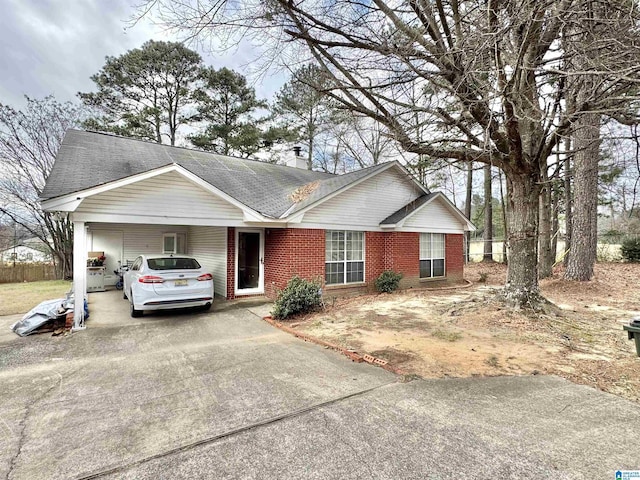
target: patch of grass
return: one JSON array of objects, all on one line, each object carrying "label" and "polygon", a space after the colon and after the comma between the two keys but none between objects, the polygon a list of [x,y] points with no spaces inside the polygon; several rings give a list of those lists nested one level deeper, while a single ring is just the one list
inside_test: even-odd
[{"label": "patch of grass", "polygon": [[452,342],[456,342],[462,338],[462,333],[458,332],[448,331],[437,329],[432,332],[432,336],[441,340]]},{"label": "patch of grass", "polygon": [[64,297],[71,287],[71,282],[63,280],[53,280],[51,281],[44,281],[6,284],[0,284],[0,315],[23,314],[44,301]]},{"label": "patch of grass", "polygon": [[485,361],[485,363],[491,367],[495,368],[499,368],[500,366],[498,357],[495,355],[490,355]]}]

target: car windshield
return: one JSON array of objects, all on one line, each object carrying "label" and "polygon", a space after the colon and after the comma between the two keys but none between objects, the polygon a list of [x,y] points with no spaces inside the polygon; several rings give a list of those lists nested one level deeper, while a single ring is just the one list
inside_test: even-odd
[{"label": "car windshield", "polygon": [[147,259],[147,263],[150,269],[155,270],[163,270],[186,269],[198,269],[202,267],[196,260],[192,258],[170,257],[158,258]]}]

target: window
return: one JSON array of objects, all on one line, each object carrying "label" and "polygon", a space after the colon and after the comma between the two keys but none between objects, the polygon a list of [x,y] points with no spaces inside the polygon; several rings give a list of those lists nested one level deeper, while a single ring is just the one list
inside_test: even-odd
[{"label": "window", "polygon": [[134,262],[131,267],[132,272],[133,271],[137,271],[140,269],[142,262],[142,258],[140,257],[138,257]]},{"label": "window", "polygon": [[167,233],[163,235],[163,247],[162,254],[186,254],[185,249],[186,239],[184,233]]},{"label": "window", "polygon": [[33,253],[27,253],[26,256],[27,261],[33,261]]},{"label": "window", "polygon": [[352,231],[326,231],[325,256],[325,280],[327,284],[340,284],[364,282],[364,233]]},{"label": "window", "polygon": [[420,278],[426,278],[441,277],[445,276],[445,235],[432,233],[420,233]]},{"label": "window", "polygon": [[150,269],[155,270],[191,269],[198,269],[202,267],[194,258],[170,257],[168,258],[156,258],[148,259],[147,263]]}]

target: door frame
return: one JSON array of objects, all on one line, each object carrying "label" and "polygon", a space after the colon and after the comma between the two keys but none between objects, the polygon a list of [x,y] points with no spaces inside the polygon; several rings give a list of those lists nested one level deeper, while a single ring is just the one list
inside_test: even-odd
[{"label": "door frame", "polygon": [[[235,231],[234,279],[234,293],[236,296],[249,295],[264,294],[264,238],[265,236],[264,229],[258,228],[236,228]],[[239,233],[259,233],[259,259],[259,280],[257,288],[250,288],[238,289],[238,264],[239,242]]]}]

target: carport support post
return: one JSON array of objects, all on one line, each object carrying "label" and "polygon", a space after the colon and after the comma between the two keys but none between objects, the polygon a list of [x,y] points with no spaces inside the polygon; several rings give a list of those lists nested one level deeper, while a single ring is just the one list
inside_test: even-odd
[{"label": "carport support post", "polygon": [[74,308],[74,323],[72,331],[82,330],[86,328],[84,321],[84,302],[86,295],[86,288],[87,280],[86,276],[87,256],[86,240],[87,238],[85,222],[81,221],[73,221],[74,230],[73,267],[73,277],[74,299],[75,303]]}]

